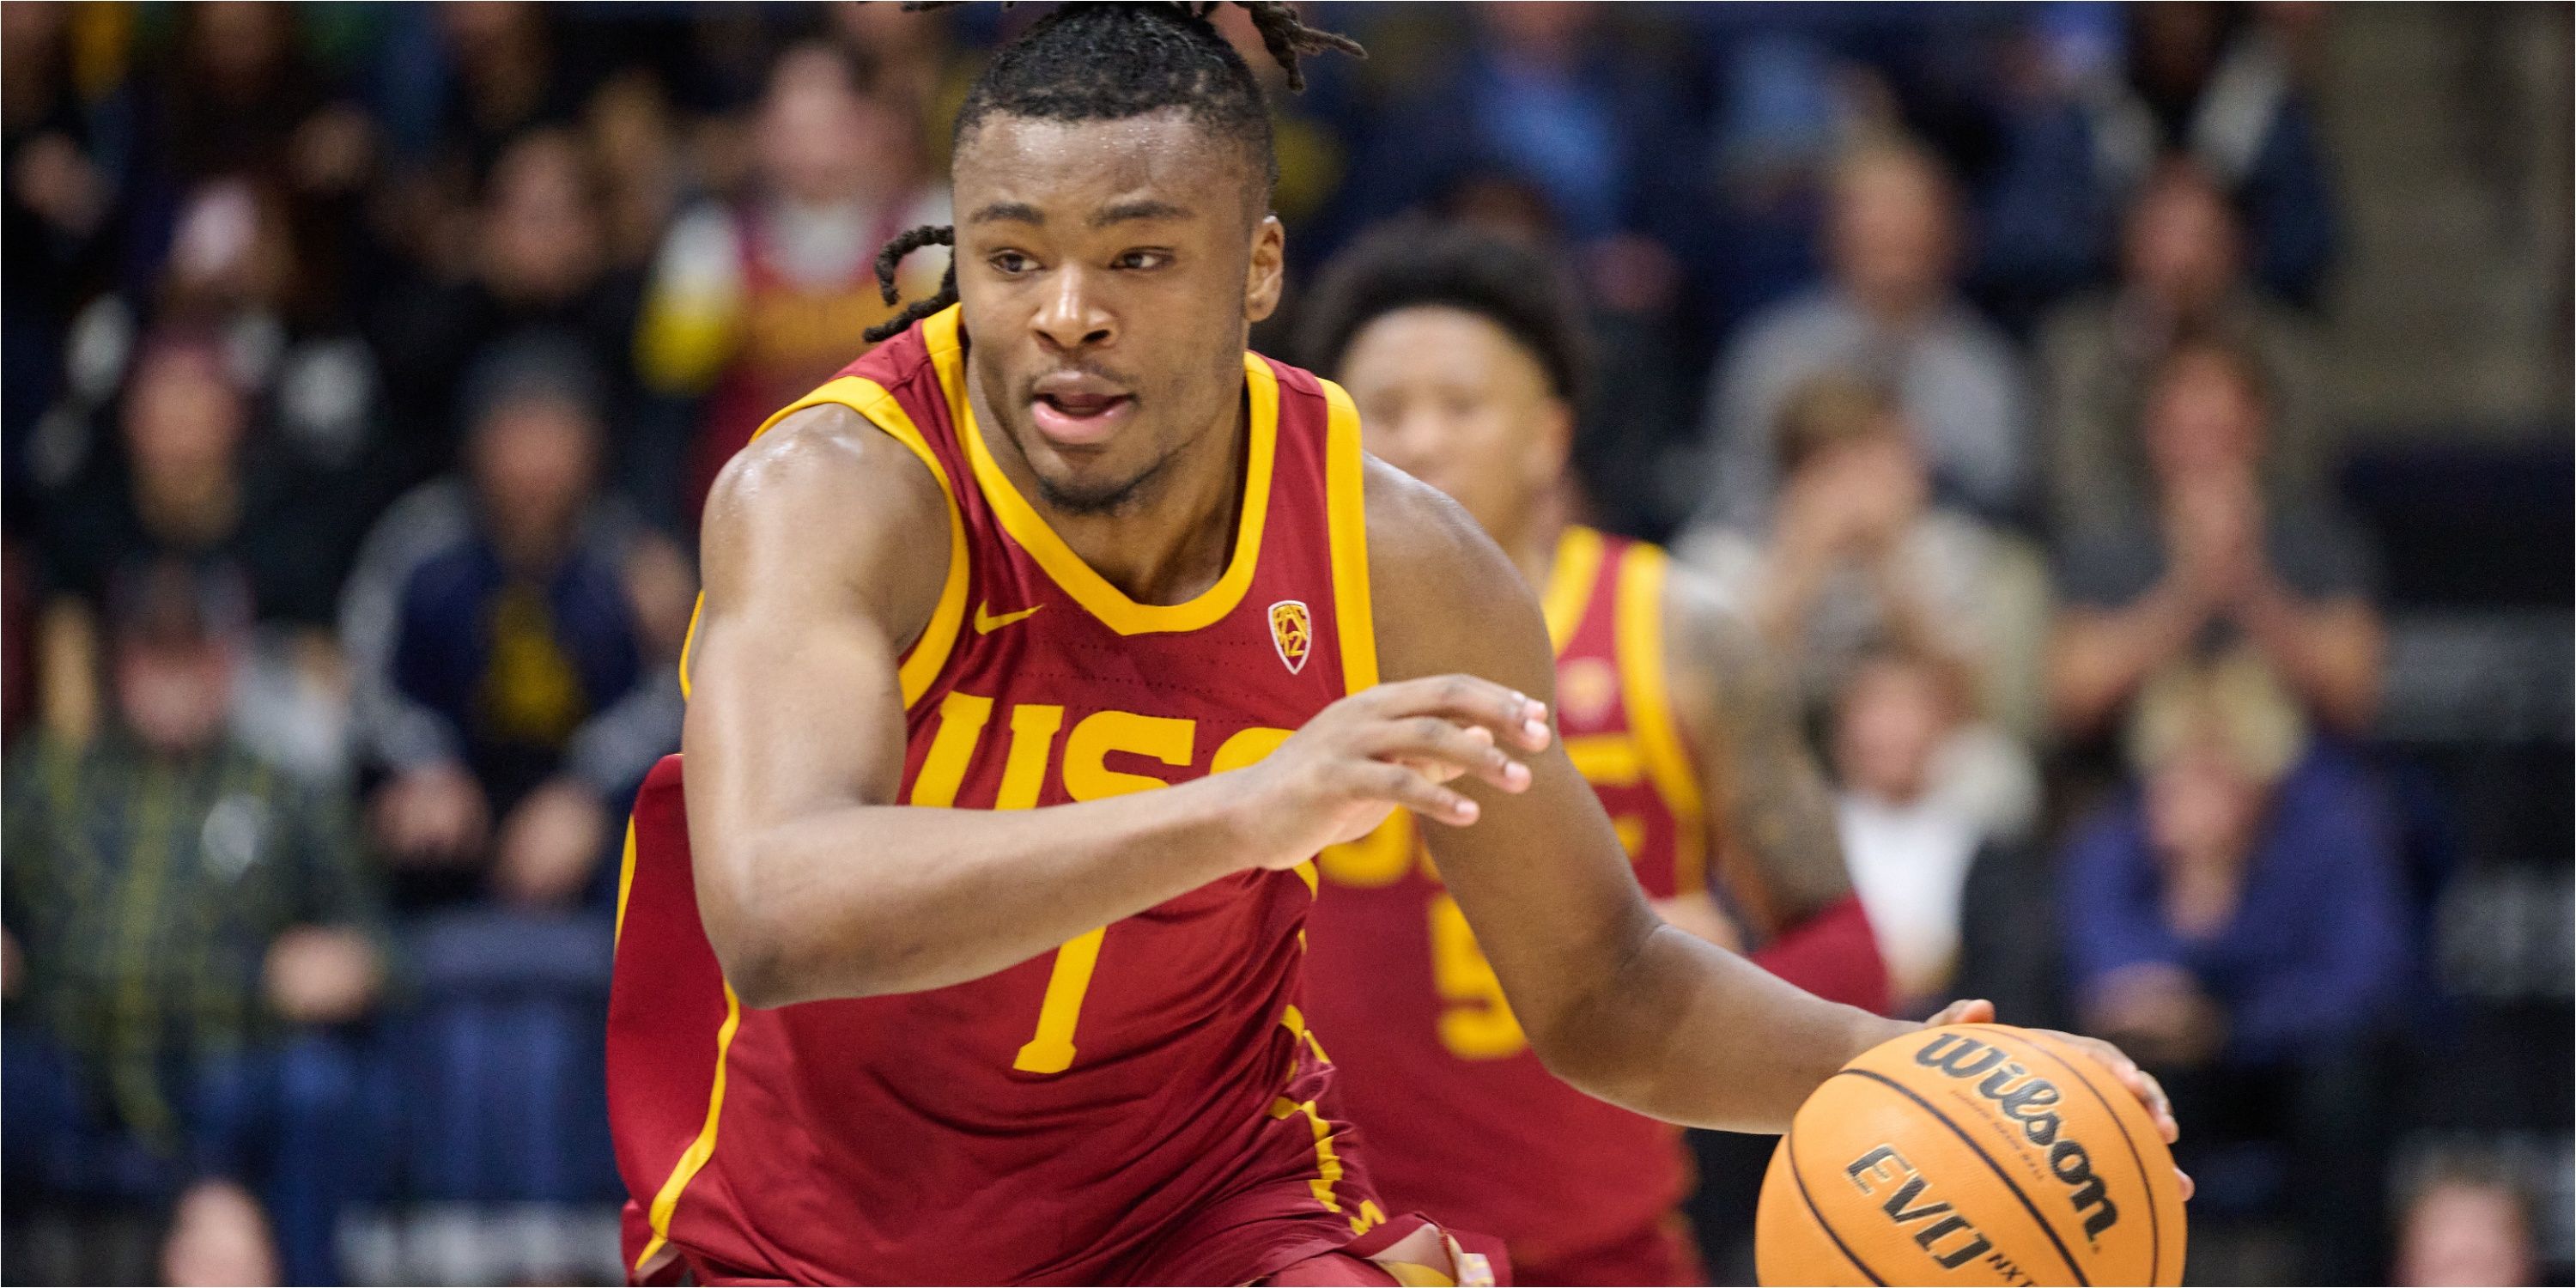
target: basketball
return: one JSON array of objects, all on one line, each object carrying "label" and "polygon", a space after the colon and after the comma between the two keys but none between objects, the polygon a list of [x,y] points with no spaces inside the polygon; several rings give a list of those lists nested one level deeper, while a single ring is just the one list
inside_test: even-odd
[{"label": "basketball", "polygon": [[1924,1030],[1878,1046],[1844,1067],[1806,1100],[1774,1154],[1763,1185],[1756,1223],[1756,1268],[1762,1284],[2172,1285],[2181,1282],[2185,1248],[2184,1208],[2170,1155],[2144,1107],[2097,1062],[2060,1038],[2003,1025],[1967,1025]]}]

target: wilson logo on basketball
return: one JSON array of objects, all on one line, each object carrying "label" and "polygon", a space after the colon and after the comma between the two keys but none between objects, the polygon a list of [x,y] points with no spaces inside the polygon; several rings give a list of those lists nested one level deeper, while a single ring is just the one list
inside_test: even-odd
[{"label": "wilson logo on basketball", "polygon": [[1292,674],[1300,672],[1309,655],[1311,640],[1311,623],[1307,605],[1297,600],[1286,600],[1272,604],[1269,609],[1269,619],[1275,646],[1282,661]]},{"label": "wilson logo on basketball", "polygon": [[2062,1119],[2051,1107],[2064,1099],[2056,1084],[2034,1075],[2019,1062],[2007,1063],[2004,1049],[1946,1030],[1915,1052],[1915,1062],[1963,1081],[1976,1079],[1976,1093],[1994,1104],[2001,1116],[2020,1125],[2028,1142],[2046,1149],[2048,1170],[2067,1188],[2069,1200],[2080,1214],[2092,1209],[2083,1226],[2088,1239],[2098,1243],[2100,1235],[2118,1223],[2120,1209],[2108,1198],[2104,1182],[2095,1174],[2089,1153],[2081,1142],[2061,1137]]}]

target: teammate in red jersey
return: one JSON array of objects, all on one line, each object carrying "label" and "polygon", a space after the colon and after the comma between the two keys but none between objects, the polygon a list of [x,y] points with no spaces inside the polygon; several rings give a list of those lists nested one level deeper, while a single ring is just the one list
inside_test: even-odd
[{"label": "teammate in red jersey", "polygon": [[[1752,961],[1821,996],[1877,1011],[1886,1005],[1886,973],[1844,870],[1830,796],[1799,729],[1795,705],[1759,637],[1662,551],[1568,522],[1565,480],[1583,364],[1580,306],[1549,262],[1509,242],[1456,229],[1400,223],[1365,238],[1333,264],[1308,307],[1309,357],[1341,376],[1362,415],[1369,451],[1453,496],[1536,587],[1556,659],[1557,721],[1566,752],[1608,812],[1640,882],[1668,923],[1751,952]],[[1322,891],[1311,917],[1306,1013],[1336,1054],[1338,1101],[1367,1143],[1373,1178],[1390,1200],[1504,1239],[1522,1283],[1668,1284],[1701,1282],[1678,1206],[1690,1182],[1677,1129],[1590,1098],[1552,1077],[1534,1055],[1456,903],[1422,855],[1410,814],[1397,813],[1369,838],[1321,854]]]},{"label": "teammate in red jersey", "polygon": [[[611,1101],[637,1278],[712,1281],[1354,1283],[1476,1277],[1480,1263],[1434,1227],[1381,1210],[1322,1099],[1330,1072],[1298,1009],[1311,856],[1408,808],[1437,822],[1430,845],[1536,1049],[1578,1086],[1669,1120],[1773,1130],[1846,1058],[1911,1027],[1817,999],[1657,919],[1637,892],[1609,821],[1551,736],[1546,628],[1511,564],[1452,502],[1363,455],[1349,400],[1327,383],[1245,352],[1247,328],[1278,301],[1283,234],[1269,214],[1269,122],[1253,76],[1195,5],[1065,6],[1000,53],[970,91],[956,124],[954,290],[907,311],[908,330],[772,423],[718,480],[703,526],[704,599],[689,652],[683,812],[663,770],[639,807],[611,1007]],[[1283,61],[1332,41],[1265,4],[1254,17]]]}]

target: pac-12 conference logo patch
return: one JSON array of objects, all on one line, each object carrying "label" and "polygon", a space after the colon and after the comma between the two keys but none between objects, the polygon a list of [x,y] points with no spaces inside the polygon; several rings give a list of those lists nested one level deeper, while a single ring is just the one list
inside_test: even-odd
[{"label": "pac-12 conference logo patch", "polygon": [[1283,662],[1292,675],[1300,672],[1308,657],[1311,639],[1309,610],[1306,604],[1297,600],[1285,600],[1270,605],[1269,616],[1274,643]]}]

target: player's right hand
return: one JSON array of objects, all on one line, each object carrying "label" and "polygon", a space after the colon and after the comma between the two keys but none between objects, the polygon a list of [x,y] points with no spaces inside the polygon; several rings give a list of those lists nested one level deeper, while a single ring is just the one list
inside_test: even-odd
[{"label": "player's right hand", "polygon": [[1240,772],[1246,815],[1263,868],[1290,868],[1328,845],[1357,840],[1371,832],[1399,806],[1455,827],[1474,823],[1480,810],[1475,800],[1445,784],[1470,774],[1506,792],[1526,791],[1532,776],[1524,757],[1547,748],[1551,735],[1546,706],[1520,692],[1473,676],[1451,674],[1383,684],[1342,699],[1323,710],[1263,760]]}]

